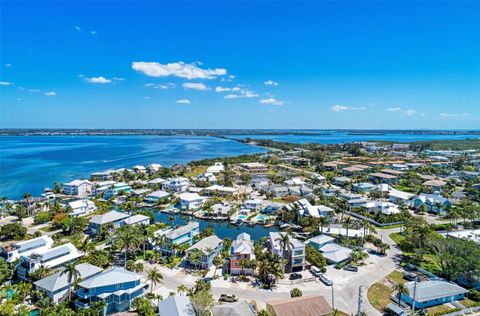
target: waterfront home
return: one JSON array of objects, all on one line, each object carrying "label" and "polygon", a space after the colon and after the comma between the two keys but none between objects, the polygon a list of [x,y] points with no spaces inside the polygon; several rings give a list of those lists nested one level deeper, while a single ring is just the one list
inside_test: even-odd
[{"label": "waterfront home", "polygon": [[134,165],[136,166],[132,167],[133,171],[137,173],[146,173],[147,169],[142,165]]},{"label": "waterfront home", "polygon": [[[66,298],[71,287],[69,286],[68,277],[67,273],[58,272],[53,274],[34,283],[35,288],[45,294],[45,296],[49,298],[51,303],[56,304]],[[97,275],[103,271],[103,269],[99,267],[86,263],[81,263],[75,266],[78,272],[79,272],[78,281],[82,280],[86,280],[91,277]]]},{"label": "waterfront home", "polygon": [[[161,315],[176,316],[194,316],[196,315],[192,304],[189,297],[184,295],[171,295],[166,298],[158,302],[158,308],[161,312]],[[223,315],[226,316],[228,315]]]},{"label": "waterfront home", "polygon": [[123,220],[120,224],[120,226],[128,225],[132,226],[137,225],[149,225],[150,223],[150,217],[145,215],[139,214],[135,214]]},{"label": "waterfront home", "polygon": [[24,241],[18,242],[12,245],[1,249],[3,255],[6,259],[6,261],[10,263],[20,259],[21,255],[27,257],[34,253],[40,253],[45,251],[49,249],[53,246],[54,242],[50,236],[44,235],[39,237]]},{"label": "waterfront home", "polygon": [[256,316],[257,314],[253,306],[249,304],[246,300],[242,300],[237,302],[232,303],[228,303],[212,306],[211,311],[213,316]]},{"label": "waterfront home", "polygon": [[306,246],[307,245],[310,245],[316,249],[316,250],[320,250],[324,245],[334,242],[335,239],[332,237],[327,235],[321,234],[320,235],[313,237],[305,241]]},{"label": "waterfront home", "polygon": [[208,167],[206,171],[207,173],[218,174],[224,171],[224,166],[222,162],[215,162],[214,165]]},{"label": "waterfront home", "polygon": [[254,174],[260,174],[267,173],[268,171],[268,167],[264,164],[257,162],[251,162],[247,163],[242,163],[240,164],[240,168],[249,173]]},{"label": "waterfront home", "polygon": [[224,196],[230,196],[234,195],[238,193],[238,192],[237,188],[218,185],[213,185],[204,189],[204,194],[208,196],[213,196],[213,195],[226,197]]},{"label": "waterfront home", "polygon": [[268,247],[271,252],[287,260],[287,262],[284,267],[284,273],[290,273],[294,271],[300,271],[304,269],[305,263],[305,244],[297,239],[290,236],[291,245],[287,246],[284,254],[280,241],[279,241],[285,233],[279,232],[269,232]]},{"label": "waterfront home", "polygon": [[347,185],[351,183],[352,181],[352,179],[344,176],[340,177],[335,177],[334,180],[334,184],[342,187]]},{"label": "waterfront home", "polygon": [[104,192],[112,187],[116,182],[114,181],[108,180],[110,181],[104,181],[94,182],[93,187],[93,194],[96,195],[103,195]]},{"label": "waterfront home", "polygon": [[421,209],[422,205],[427,207],[428,212],[436,214],[441,215],[445,214],[447,208],[451,207],[451,202],[446,198],[437,193],[431,194],[425,194],[423,193],[413,198],[413,207],[417,210]]},{"label": "waterfront home", "polygon": [[211,214],[216,217],[223,217],[227,218],[228,217],[231,210],[232,209],[230,204],[226,203],[218,203],[211,206]]},{"label": "waterfront home", "polygon": [[184,177],[178,177],[176,178],[170,178],[163,183],[162,185],[162,189],[165,190],[172,192],[183,192],[187,190],[190,185],[190,183],[188,179]]},{"label": "waterfront home", "polygon": [[63,193],[67,195],[82,196],[86,196],[92,193],[92,188],[93,186],[91,182],[87,180],[76,180],[63,184]]},{"label": "waterfront home", "polygon": [[89,220],[89,224],[88,229],[91,234],[96,235],[101,227],[105,227],[107,225],[113,225],[114,228],[118,228],[122,225],[122,221],[130,216],[128,214],[116,211],[111,211],[106,213],[94,216]]},{"label": "waterfront home", "polygon": [[72,210],[70,214],[70,215],[75,217],[80,216],[85,216],[91,213],[96,211],[96,209],[97,209],[93,201],[86,199],[82,199],[84,200],[77,200],[69,202],[68,205],[71,209]]},{"label": "waterfront home", "polygon": [[158,190],[149,194],[145,197],[144,201],[150,204],[155,204],[160,202],[161,203],[166,202],[169,198],[171,195],[170,193],[162,190]]},{"label": "waterfront home", "polygon": [[317,217],[315,218],[322,217],[328,217],[332,214],[333,210],[332,208],[322,205],[312,205],[309,201],[305,199],[301,199],[301,200],[296,201],[291,204],[293,210],[294,208],[298,209],[298,215],[299,217],[306,216]]},{"label": "waterfront home", "polygon": [[304,296],[292,298],[285,298],[266,302],[266,308],[270,316],[324,316],[331,315],[333,311],[324,297],[320,295],[310,295],[308,296]]},{"label": "waterfront home", "polygon": [[17,272],[18,276],[22,279],[28,279],[28,274],[33,272],[41,266],[51,269],[59,267],[67,263],[72,262],[83,256],[72,243],[69,243],[42,251],[35,252],[27,256],[22,255],[20,258],[20,262],[17,268]]},{"label": "waterfront home", "polygon": [[201,196],[200,197],[197,193],[193,193],[185,192],[187,193],[182,193],[179,195],[180,203],[180,208],[188,210],[195,210],[200,208],[203,204],[205,200],[205,198]]},{"label": "waterfront home", "polygon": [[143,275],[131,272],[121,267],[115,266],[111,268],[78,283],[79,288],[75,293],[78,298],[75,302],[76,308],[90,308],[92,303],[99,302],[105,303],[104,310],[104,315],[119,312],[127,311],[131,309],[132,302],[136,298],[143,297],[144,291],[148,286],[142,282]]},{"label": "waterfront home", "polygon": [[[186,259],[189,264],[202,269],[209,269],[213,264],[213,260],[219,253],[223,247],[223,241],[215,235],[212,235],[201,240],[186,250]],[[197,261],[193,258],[195,258],[197,252],[199,255],[199,260]]]},{"label": "waterfront home", "polygon": [[131,187],[126,183],[120,182],[114,184],[109,188],[106,190],[105,191],[103,197],[106,199],[108,199],[123,193],[124,194],[129,194],[131,191]]},{"label": "waterfront home", "polygon": [[261,205],[261,200],[257,199],[248,199],[243,203],[243,207],[248,209],[250,210],[254,210],[258,209]]},{"label": "waterfront home", "polygon": [[398,183],[398,178],[395,176],[390,174],[382,173],[372,173],[370,174],[369,175],[369,179],[375,183],[379,183],[396,184]]},{"label": "waterfront home", "polygon": [[153,163],[149,165],[148,164],[147,169],[150,174],[153,174],[161,170],[162,167],[163,166],[157,163]]},{"label": "waterfront home", "polygon": [[289,193],[289,189],[287,186],[279,185],[272,185],[267,188],[267,189],[272,195],[272,196],[276,198],[283,197],[287,196]]},{"label": "waterfront home", "polygon": [[349,260],[352,250],[336,243],[332,242],[325,244],[318,249],[326,259],[328,264],[336,264],[344,262],[348,260]]},{"label": "waterfront home", "polygon": [[434,191],[440,192],[445,185],[448,184],[444,181],[439,179],[436,179],[432,180],[428,180],[422,183],[422,186],[429,188],[430,188]]},{"label": "waterfront home", "polygon": [[415,287],[415,283],[413,282],[406,283],[407,293],[401,294],[401,300],[412,306],[414,301],[413,296],[414,291],[415,293],[415,308],[426,308],[464,299],[466,295],[469,291],[453,283],[439,280],[432,280],[430,281],[416,282],[416,290]]},{"label": "waterfront home", "polygon": [[360,183],[356,183],[352,185],[352,192],[365,194],[375,189],[375,185],[372,184],[367,182],[362,182]]},{"label": "waterfront home", "polygon": [[106,170],[108,171],[98,172],[92,173],[90,176],[90,180],[95,181],[105,181],[112,180],[116,171],[114,170]]},{"label": "waterfront home", "polygon": [[[254,245],[249,234],[245,233],[240,233],[237,237],[233,242],[230,251],[229,269],[231,275],[246,274],[254,274],[255,268],[254,266],[247,264],[254,260],[255,260]],[[246,261],[247,265],[242,267],[242,262]]]},{"label": "waterfront home", "polygon": [[276,214],[284,205],[284,204],[273,202],[272,202],[268,204],[261,210],[262,213],[271,214]]},{"label": "waterfront home", "polygon": [[165,240],[164,244],[157,244],[154,237],[151,242],[155,248],[164,254],[170,255],[175,254],[177,250],[172,246],[178,247],[186,244],[190,246],[193,245],[194,237],[200,233],[199,228],[199,223],[192,221],[185,225],[175,228],[161,229],[154,232],[154,236],[157,238],[160,236],[165,236]]}]

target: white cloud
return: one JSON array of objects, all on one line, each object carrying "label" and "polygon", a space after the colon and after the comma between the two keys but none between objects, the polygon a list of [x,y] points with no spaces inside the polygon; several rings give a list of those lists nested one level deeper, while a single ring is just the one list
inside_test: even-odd
[{"label": "white cloud", "polygon": [[186,89],[191,89],[195,90],[204,91],[209,90],[208,86],[204,85],[206,84],[200,83],[187,82],[182,84],[182,87]]},{"label": "white cloud", "polygon": [[468,117],[472,114],[468,113],[439,113],[438,116],[444,118],[463,118]]},{"label": "white cloud", "polygon": [[409,109],[405,111],[405,114],[408,116],[414,116],[419,113],[418,112],[418,111],[411,109]]},{"label": "white cloud", "polygon": [[56,92],[52,91],[48,92],[45,92],[44,95],[47,96],[56,96]]},{"label": "white cloud", "polygon": [[110,83],[113,81],[110,79],[108,79],[102,76],[97,76],[99,77],[93,77],[87,78],[85,79],[88,83],[101,84],[105,84]]},{"label": "white cloud", "polygon": [[117,81],[124,81],[125,79],[126,78],[118,77],[113,77],[110,79]]},{"label": "white cloud", "polygon": [[94,36],[98,33],[94,30],[91,30],[90,33],[93,37]]},{"label": "white cloud", "polygon": [[176,101],[176,103],[181,104],[189,104],[192,102],[188,99],[180,99]]},{"label": "white cloud", "polygon": [[13,65],[9,63],[8,63],[3,66],[5,67],[12,67]]},{"label": "white cloud", "polygon": [[144,96],[145,101],[146,100],[149,100],[151,98],[148,96]]},{"label": "white cloud", "polygon": [[229,75],[229,76],[225,78],[226,77],[221,78],[220,81],[223,82],[230,82],[234,80],[235,78],[235,76],[233,75]]},{"label": "white cloud", "polygon": [[335,105],[331,107],[331,110],[335,112],[347,111],[361,111],[366,110],[366,107],[354,107],[339,105]]},{"label": "white cloud", "polygon": [[278,82],[272,81],[273,80],[268,80],[264,82],[265,85],[270,86],[278,86]]},{"label": "white cloud", "polygon": [[392,112],[398,112],[402,110],[402,108],[400,107],[390,107],[392,108],[387,108],[383,111]]},{"label": "white cloud", "polygon": [[240,95],[234,94],[228,94],[223,97],[226,99],[235,99],[240,98]]},{"label": "white cloud", "polygon": [[34,93],[38,93],[41,91],[38,89],[28,89],[28,92]]},{"label": "white cloud", "polygon": [[158,84],[152,83],[148,83],[143,85],[148,88],[160,89],[164,90],[174,88],[175,86],[176,85],[172,83]]},{"label": "white cloud", "polygon": [[237,86],[232,88],[228,87],[216,86],[215,91],[219,93],[224,92],[237,92],[237,94],[228,94],[223,97],[226,99],[247,98],[251,98],[260,96],[258,94],[250,90]]},{"label": "white cloud", "polygon": [[226,69],[221,68],[209,69],[204,69],[197,67],[198,63],[187,64],[183,62],[179,62],[163,64],[156,62],[132,62],[132,69],[143,73],[148,76],[153,77],[162,77],[173,76],[181,78],[192,79],[213,79],[219,76],[223,76],[227,73]]},{"label": "white cloud", "polygon": [[284,101],[281,101],[276,99],[272,97],[268,98],[259,100],[261,104],[274,105],[283,105],[284,103]]},{"label": "white cloud", "polygon": [[9,86],[14,84],[11,82],[4,81],[0,81],[0,85],[3,86]]},{"label": "white cloud", "polygon": [[78,26],[74,26],[74,29],[79,32],[82,32],[81,28]]}]

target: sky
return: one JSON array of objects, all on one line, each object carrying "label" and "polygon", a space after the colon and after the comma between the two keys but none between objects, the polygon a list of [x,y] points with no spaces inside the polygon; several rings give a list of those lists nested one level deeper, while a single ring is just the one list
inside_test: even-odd
[{"label": "sky", "polygon": [[1,1],[0,6],[0,128],[268,128],[291,129],[478,129],[480,125],[480,1],[416,1],[239,2],[142,2],[114,1],[54,2]]}]

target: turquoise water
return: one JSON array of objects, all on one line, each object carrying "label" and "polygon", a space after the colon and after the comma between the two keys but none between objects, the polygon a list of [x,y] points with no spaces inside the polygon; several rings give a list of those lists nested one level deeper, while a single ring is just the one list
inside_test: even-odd
[{"label": "turquoise water", "polygon": [[52,186],[53,181],[66,182],[82,177],[88,178],[90,173],[113,168],[132,167],[137,164],[147,165],[151,163],[158,163],[167,166],[177,163],[185,163],[192,160],[264,152],[264,149],[221,138],[192,136],[0,136],[0,196],[6,196],[12,199],[20,198],[23,193],[28,192],[34,195],[39,195],[45,186]]}]

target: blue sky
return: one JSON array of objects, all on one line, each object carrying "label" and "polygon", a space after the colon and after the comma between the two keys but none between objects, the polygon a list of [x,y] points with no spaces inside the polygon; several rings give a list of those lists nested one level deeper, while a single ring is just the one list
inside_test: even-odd
[{"label": "blue sky", "polygon": [[1,98],[0,127],[133,128],[320,128],[479,128],[480,122],[480,2],[359,2],[192,2],[168,3],[154,2],[40,2],[1,1],[1,65],[0,84]]}]

